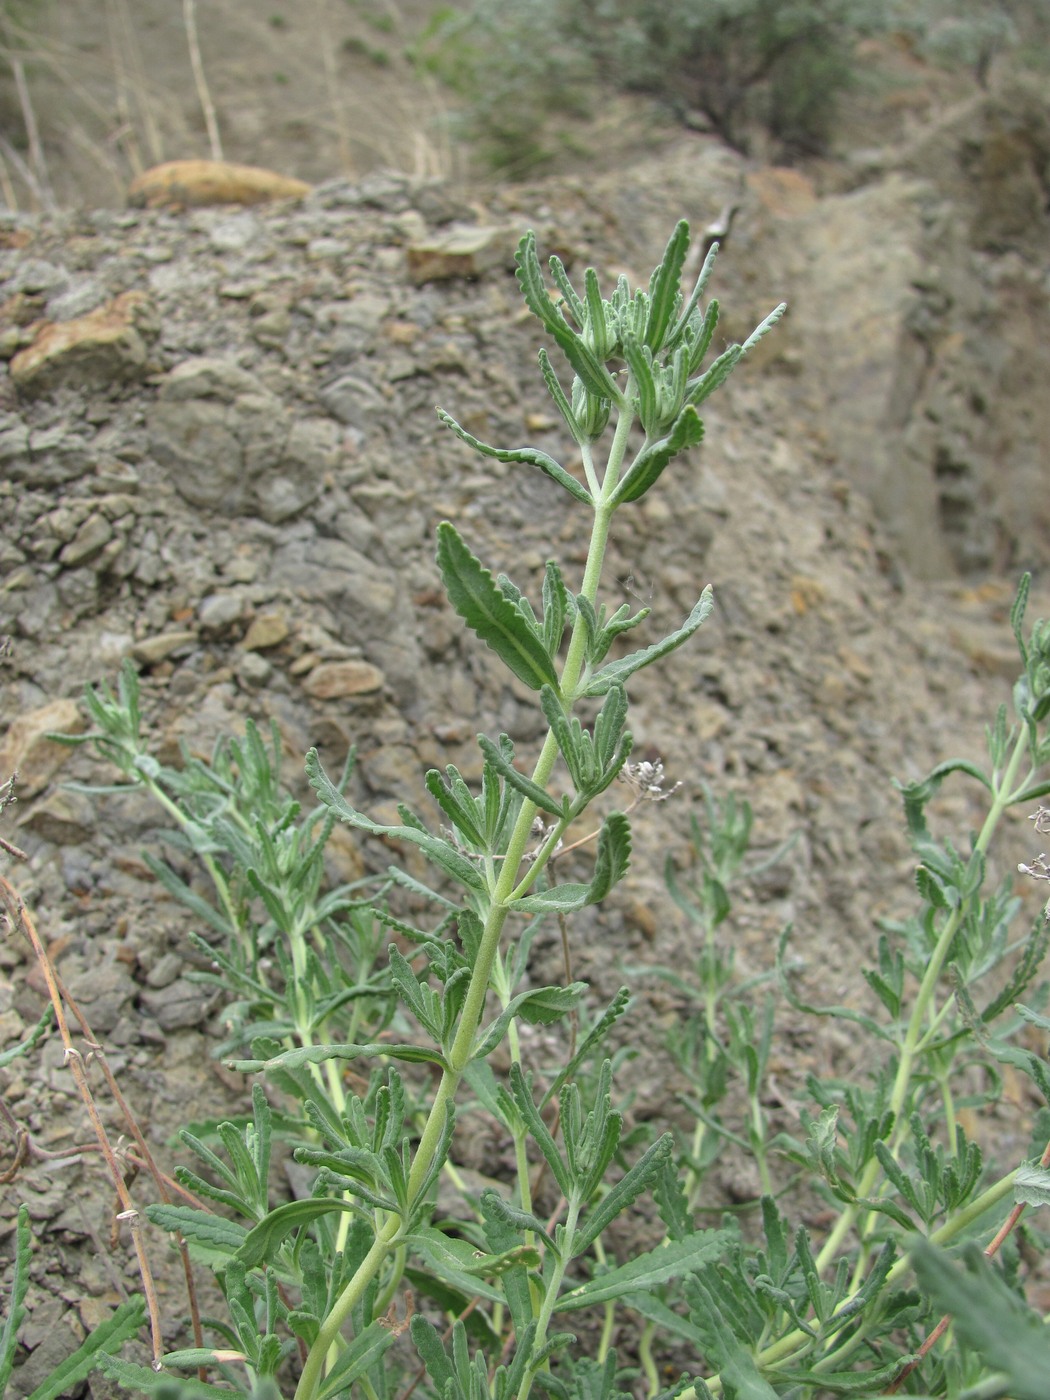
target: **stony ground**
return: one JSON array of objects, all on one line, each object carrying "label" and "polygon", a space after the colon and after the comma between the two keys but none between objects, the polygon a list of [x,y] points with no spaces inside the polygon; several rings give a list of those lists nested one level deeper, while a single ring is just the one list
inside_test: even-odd
[{"label": "stony ground", "polygon": [[[686,137],[618,177],[567,178],[471,198],[449,185],[388,173],[322,182],[304,202],[252,209],[107,210],[4,219],[0,230],[0,632],[12,638],[4,665],[2,778],[17,765],[22,781],[2,832],[28,855],[7,867],[159,1152],[174,1161],[170,1135],[188,1117],[239,1111],[245,1087],[209,1058],[221,1029],[213,1005],[191,981],[186,916],[151,879],[141,851],[161,851],[157,812],[140,796],[90,798],[58,784],[113,779],[98,759],[40,743],[42,732],[82,725],[81,690],[135,663],[157,752],[174,760],[181,741],[200,754],[249,719],[278,723],[293,781],[310,744],[334,767],[357,744],[356,798],[375,816],[389,814],[431,765],[475,769],[473,734],[506,730],[527,753],[539,730],[526,698],[463,636],[438,590],[431,540],[438,520],[453,519],[485,562],[531,587],[549,556],[582,563],[586,529],[545,476],[476,459],[434,419],[438,403],[485,440],[566,451],[535,371],[536,333],[519,306],[511,254],[524,228],[575,266],[645,278],[679,215],[701,228],[732,199],[742,205],[715,278],[734,339],[786,296],[790,317],[711,405],[704,448],[671,470],[613,543],[608,602],[651,605],[653,632],[678,624],[710,582],[717,610],[691,645],[633,685],[636,742],[684,786],[638,824],[633,872],[601,915],[577,925],[573,970],[607,998],[624,977],[620,963],[687,964],[692,936],[662,887],[664,854],[681,859],[703,782],[753,803],[757,853],[795,834],[790,861],[753,882],[730,931],[744,971],[769,971],[778,930],[793,921],[803,987],[824,1002],[857,1002],[880,918],[908,909],[910,866],[891,779],[912,779],[947,755],[980,755],[984,729],[1017,671],[1007,617],[1020,565],[1037,570],[1033,614],[1050,612],[1042,493],[1032,451],[1045,405],[1032,401],[1008,440],[998,428],[1034,373],[1018,339],[981,340],[1022,298],[1032,339],[1046,308],[1030,223],[1013,242],[980,231],[981,188],[956,205],[949,163],[918,144],[832,177],[758,168],[703,137]],[[56,1043],[2,1070],[5,1106],[41,1149],[70,1155],[31,1161],[0,1204],[0,1249],[7,1252],[17,1201],[29,1202],[37,1244],[20,1394],[135,1282],[131,1253],[109,1245],[111,1202],[99,1167],[78,1149],[88,1135]],[[629,1030],[644,1051],[628,1072],[639,1116],[680,1116],[660,1046],[681,1004],[643,980]],[[0,943],[0,1049],[18,1043],[42,1011],[43,987],[19,939]],[[808,1069],[849,1069],[857,1050],[834,1027],[819,1037],[787,1021],[776,1070],[786,1116]],[[962,842],[979,813],[961,784],[937,808]],[[939,135],[936,151],[955,151],[994,111],[975,106]],[[389,855],[349,841],[340,847],[340,874],[383,866]],[[969,274],[980,277],[980,316],[939,295]],[[1004,869],[1035,853],[1019,816],[998,856]],[[537,947],[537,975],[558,975],[554,944]],[[980,371],[991,388],[980,406],[962,392]],[[458,228],[471,247],[449,260],[448,235]],[[964,232],[937,243],[954,207]]]}]

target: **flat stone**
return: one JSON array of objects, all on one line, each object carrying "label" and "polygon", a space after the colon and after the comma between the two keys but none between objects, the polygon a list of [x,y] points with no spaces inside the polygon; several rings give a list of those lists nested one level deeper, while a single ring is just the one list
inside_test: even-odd
[{"label": "flat stone", "polygon": [[241,643],[245,651],[261,651],[277,646],[288,638],[290,631],[285,615],[281,612],[272,612],[258,614],[250,625]]},{"label": "flat stone", "polygon": [[74,567],[85,562],[103,550],[113,540],[113,528],[103,514],[92,513],[81,525],[71,540],[62,550],[59,556],[60,563],[68,567]]},{"label": "flat stone", "polygon": [[62,385],[98,388],[143,377],[147,368],[147,337],[150,318],[149,304],[143,293],[127,292],[87,315],[63,322],[45,322],[30,345],[13,357],[10,363],[11,378],[20,392],[31,395],[48,392]]},{"label": "flat stone", "polygon": [[378,691],[385,682],[383,672],[369,663],[357,660],[322,663],[312,670],[303,683],[304,690],[315,699],[330,699],[343,698]]},{"label": "flat stone", "polygon": [[177,1029],[202,1025],[218,999],[218,993],[184,977],[179,977],[169,985],[157,990],[144,990],[141,996],[142,1004],[163,1031],[169,1032]]},{"label": "flat stone", "polygon": [[452,230],[440,237],[411,243],[406,248],[406,261],[410,280],[417,285],[432,281],[456,279],[476,279],[507,262],[510,250],[507,233],[498,227],[467,227]]},{"label": "flat stone", "polygon": [[24,828],[56,845],[76,845],[89,840],[95,830],[98,820],[94,805],[85,794],[58,789],[31,806],[18,823],[19,828]]},{"label": "flat stone", "polygon": [[178,210],[213,205],[233,205],[250,206],[277,200],[300,200],[311,192],[311,186],[300,180],[283,176],[264,168],[214,160],[181,160],[163,163],[137,176],[128,187],[128,201],[132,206]]},{"label": "flat stone", "polygon": [[80,734],[87,727],[76,703],[70,699],[58,699],[15,718],[0,744],[0,782],[17,770],[19,778],[15,794],[20,797],[31,797],[42,791],[73,752],[71,747],[57,743],[47,737],[51,732]]},{"label": "flat stone", "polygon": [[222,633],[241,620],[245,605],[239,594],[228,592],[211,594],[203,599],[198,609],[198,618],[203,631],[211,633]]},{"label": "flat stone", "polygon": [[180,649],[197,642],[197,635],[194,631],[176,630],[145,638],[135,644],[132,650],[132,657],[143,665],[153,665],[165,659]]}]

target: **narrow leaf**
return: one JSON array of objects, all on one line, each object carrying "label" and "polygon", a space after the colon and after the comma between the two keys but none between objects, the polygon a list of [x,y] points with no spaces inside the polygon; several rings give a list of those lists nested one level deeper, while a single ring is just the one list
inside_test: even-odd
[{"label": "narrow leaf", "polygon": [[461,884],[479,894],[486,894],[487,890],[483,876],[472,862],[457,851],[453,845],[413,825],[397,826],[385,826],[375,822],[351,806],[327,776],[320,763],[316,749],[311,749],[307,755],[305,767],[307,776],[321,803],[331,809],[338,819],[376,836],[408,841],[421,847],[428,858]]},{"label": "narrow leaf", "polygon": [[667,435],[648,445],[637,456],[613,494],[612,501],[615,506],[639,499],[652,487],[674,456],[700,443],[704,435],[704,425],[696,411],[696,407],[690,403],[679,414]]},{"label": "narrow leaf", "polygon": [[618,660],[609,663],[591,677],[581,693],[588,696],[604,695],[613,684],[623,685],[631,675],[674,651],[692,636],[709,616],[713,608],[713,593],[708,585],[683,625],[661,641]]},{"label": "narrow leaf", "polygon": [[[583,445],[587,439],[552,366],[545,350],[541,349],[539,353],[539,363],[546,386],[551,397],[574,439],[578,444]],[[580,484],[571,478],[575,487]],[[589,494],[584,498],[590,500]]]},{"label": "narrow leaf", "polygon": [[440,408],[436,411],[441,421],[466,443],[483,455],[505,462],[519,462],[536,466],[563,487],[579,501],[592,504],[592,498],[586,488],[553,458],[537,449],[524,447],[512,449],[497,449],[481,442],[466,431],[448,414]]},{"label": "narrow leaf", "polygon": [[347,1202],[330,1198],[307,1198],[289,1202],[272,1210],[259,1224],[251,1229],[237,1252],[237,1257],[246,1269],[251,1269],[274,1257],[285,1238],[294,1231],[322,1216],[336,1212],[354,1213],[355,1207]]},{"label": "narrow leaf", "polygon": [[265,1060],[255,1059],[226,1061],[227,1067],[243,1073],[271,1072],[278,1070],[294,1070],[309,1064],[318,1064],[330,1060],[351,1060],[363,1057],[388,1057],[411,1063],[430,1063],[444,1069],[446,1065],[443,1057],[437,1051],[411,1045],[375,1043],[362,1045],[346,1044],[324,1044],[298,1048]]},{"label": "narrow leaf", "polygon": [[542,810],[558,818],[563,818],[566,813],[565,803],[560,803],[546,791],[517,769],[505,758],[500,748],[484,735],[478,735],[478,744],[487,763],[512,787]]},{"label": "narrow leaf", "polygon": [[545,683],[557,689],[558,678],[542,640],[528,625],[520,612],[505,596],[495,583],[491,575],[471,553],[451,523],[446,521],[438,525],[437,560],[449,599],[456,611],[484,642],[497,653],[513,673],[528,686],[538,691]]},{"label": "narrow leaf", "polygon": [[644,1292],[716,1259],[724,1251],[732,1237],[727,1231],[709,1230],[694,1233],[677,1242],[672,1242],[635,1257],[627,1263],[597,1277],[563,1295],[555,1305],[554,1312],[567,1312],[609,1301],[627,1294]]},{"label": "narrow leaf", "polygon": [[521,993],[512,998],[496,1020],[480,1034],[471,1055],[471,1059],[483,1059],[502,1042],[512,1019],[519,1017],[531,1024],[551,1024],[561,1018],[576,1006],[587,987],[586,983],[576,982],[567,987],[547,987]]},{"label": "narrow leaf", "polygon": [[688,222],[683,219],[678,222],[669,240],[660,263],[650,280],[649,293],[649,314],[645,334],[645,342],[654,353],[662,347],[678,303],[681,278],[690,243]]}]

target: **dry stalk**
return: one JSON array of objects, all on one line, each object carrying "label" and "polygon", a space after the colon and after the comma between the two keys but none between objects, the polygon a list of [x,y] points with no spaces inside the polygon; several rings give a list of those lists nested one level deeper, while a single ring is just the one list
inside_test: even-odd
[{"label": "dry stalk", "polygon": [[50,182],[43,145],[22,58],[9,53],[8,60],[14,79],[27,138],[30,166],[35,175],[41,199],[41,207],[47,212],[54,212],[56,205]]},{"label": "dry stalk", "polygon": [[129,82],[139,111],[151,159],[155,165],[164,159],[163,142],[154,118],[150,95],[150,84],[138,42],[137,33],[128,11],[126,0],[114,0],[116,21],[120,47],[128,54],[133,75]]},{"label": "dry stalk", "polygon": [[345,175],[353,172],[353,163],[346,109],[340,90],[335,61],[335,52],[328,20],[328,9],[327,0],[315,0],[316,29],[319,42],[328,98],[334,121],[340,165]]},{"label": "dry stalk", "polygon": [[[154,1362],[159,1364],[163,1351],[160,1313],[141,1227],[141,1218],[128,1189],[125,1172],[100,1115],[86,1075],[84,1055],[74,1046],[66,1014],[67,1005],[77,1023],[92,1059],[97,1064],[137,1146],[142,1164],[148,1169],[163,1202],[170,1202],[167,1184],[173,1184],[158,1167],[132,1111],[109,1068],[104,1053],[84,1015],[54,967],[29,914],[13,886],[0,875],[0,893],[11,927],[21,929],[29,942],[43,974],[65,1050],[65,1061],[72,1072],[114,1186],[120,1207],[116,1220],[128,1223],[135,1249],[150,1320]],[[184,1241],[179,1239],[196,1347],[203,1347],[199,1310],[188,1252]]]},{"label": "dry stalk", "polygon": [[216,113],[204,72],[197,29],[195,0],[183,0],[183,18],[196,90],[203,114],[208,135],[211,158],[220,162],[224,158]]}]

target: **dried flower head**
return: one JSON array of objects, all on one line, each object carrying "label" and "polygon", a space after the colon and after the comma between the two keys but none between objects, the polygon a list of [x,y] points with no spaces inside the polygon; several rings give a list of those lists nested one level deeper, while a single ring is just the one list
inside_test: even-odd
[{"label": "dried flower head", "polygon": [[664,766],[661,760],[654,761],[626,762],[619,775],[619,780],[625,783],[634,793],[636,802],[658,802],[666,800],[674,794],[682,785],[680,781],[668,790],[664,791]]}]

